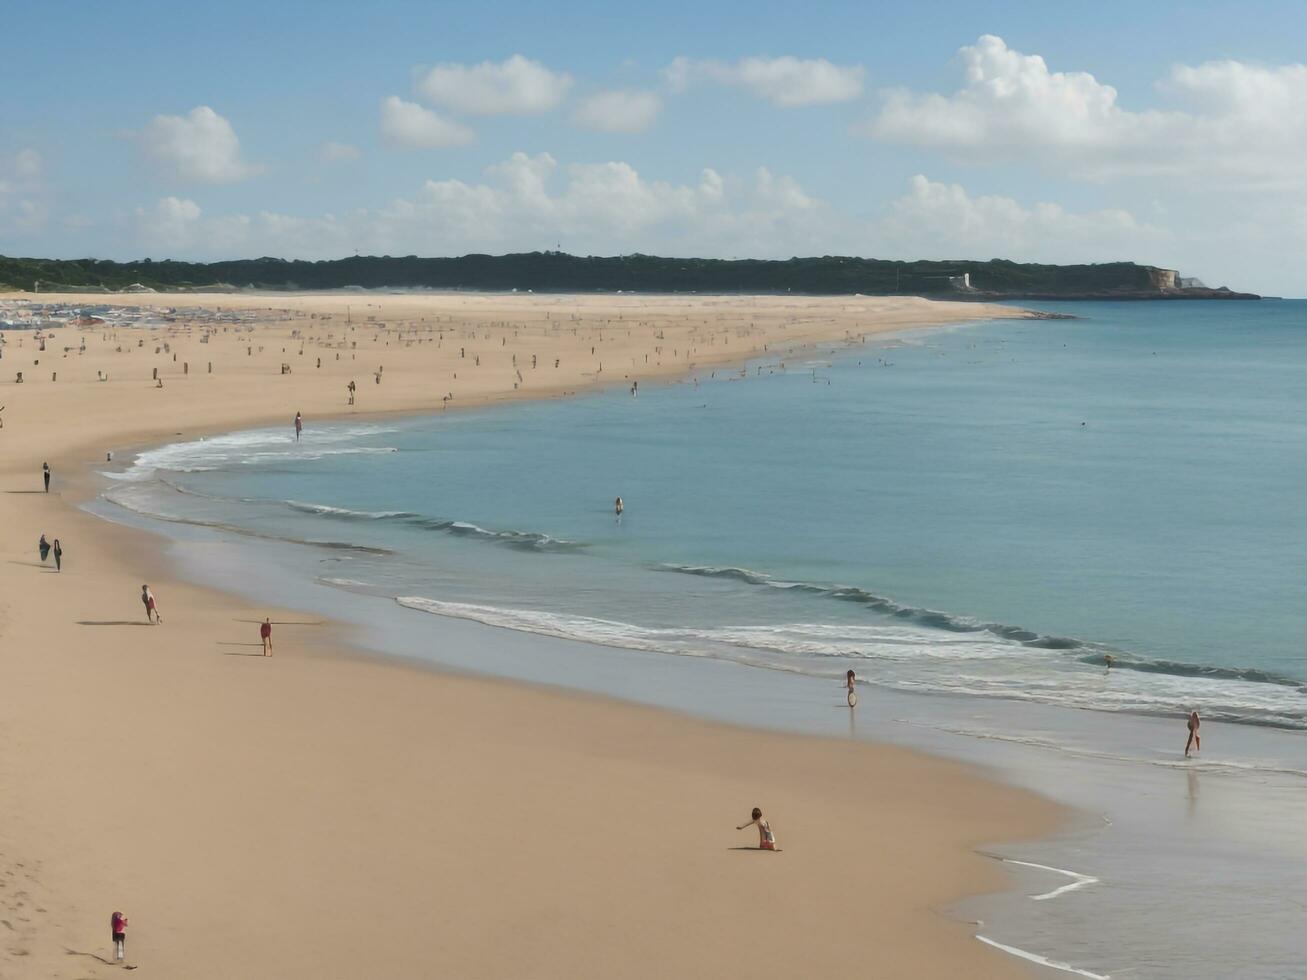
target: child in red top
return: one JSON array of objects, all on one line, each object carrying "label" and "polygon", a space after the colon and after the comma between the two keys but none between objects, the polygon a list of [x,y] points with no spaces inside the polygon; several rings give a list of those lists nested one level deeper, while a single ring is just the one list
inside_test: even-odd
[{"label": "child in red top", "polygon": [[114,911],[111,916],[111,930],[115,953],[115,959],[120,962],[125,959],[125,930],[128,924],[127,916],[119,911]]}]

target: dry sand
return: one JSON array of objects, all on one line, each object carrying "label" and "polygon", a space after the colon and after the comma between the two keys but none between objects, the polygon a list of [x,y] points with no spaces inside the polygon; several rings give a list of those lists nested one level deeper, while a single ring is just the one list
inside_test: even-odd
[{"label": "dry sand", "polygon": [[[441,408],[451,391],[455,406],[709,371],[765,352],[780,361],[794,348],[898,329],[1019,311],[908,299],[333,295],[86,298],[90,301],[263,309],[254,331],[180,321],[161,329],[59,329],[41,353],[32,333],[9,333],[0,366],[0,677],[0,977],[81,978],[110,972],[109,912],[129,913],[128,963],[163,978],[639,977],[1023,977],[1026,966],[974,941],[971,929],[939,913],[955,897],[1004,886],[1004,875],[973,846],[1047,833],[1059,815],[1049,804],[948,763],[894,748],[739,730],[621,703],[375,662],[349,653],[347,632],[330,624],[277,627],[275,658],[258,657],[257,621],[307,619],[184,584],[158,559],[155,539],[90,517],[72,506],[104,451],[259,423]],[[757,833],[733,830],[756,804],[772,819],[783,853],[748,851]],[[64,572],[40,565],[35,544],[41,532],[64,542]],[[155,590],[166,623],[149,628],[137,596],[144,580]],[[42,460],[55,469],[52,493],[39,493]],[[358,382],[357,405],[347,408],[345,383]]]}]

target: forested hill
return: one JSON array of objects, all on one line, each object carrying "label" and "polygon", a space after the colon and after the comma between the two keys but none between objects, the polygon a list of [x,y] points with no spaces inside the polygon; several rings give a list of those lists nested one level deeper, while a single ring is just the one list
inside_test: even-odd
[{"label": "forested hill", "polygon": [[770,260],[679,259],[636,254],[616,257],[580,257],[558,252],[535,252],[496,256],[475,254],[449,258],[353,257],[319,262],[265,258],[208,263],[165,261],[54,260],[0,257],[0,289],[42,291],[119,290],[137,285],[163,291],[251,288],[277,290],[314,290],[352,288],[422,288],[554,292],[602,291],[731,293],[884,294],[947,294],[955,298],[1040,297],[1120,297],[1151,298],[1246,295],[1202,287],[1181,289],[1175,272],[1128,262],[1082,265],[1021,264],[1009,261],[898,261],[832,256]]}]

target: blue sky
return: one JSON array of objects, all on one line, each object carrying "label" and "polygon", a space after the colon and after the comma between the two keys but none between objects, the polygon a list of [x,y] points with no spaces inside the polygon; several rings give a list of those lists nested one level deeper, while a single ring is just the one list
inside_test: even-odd
[{"label": "blue sky", "polygon": [[783,256],[829,253],[1071,262],[1126,258],[1179,268],[1217,285],[1307,295],[1307,178],[1299,174],[1307,143],[1307,70],[1300,64],[1307,6],[1299,3],[1072,4],[682,3],[616,4],[232,3],[220,5],[42,2],[5,11],[7,45],[0,71],[0,254],[223,259],[267,254],[320,259],[350,253],[435,254],[562,247],[572,252]]}]

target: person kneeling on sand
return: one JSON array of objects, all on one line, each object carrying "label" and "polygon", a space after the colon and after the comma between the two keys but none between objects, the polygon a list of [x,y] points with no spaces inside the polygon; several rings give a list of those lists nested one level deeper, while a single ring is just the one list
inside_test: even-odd
[{"label": "person kneeling on sand", "polygon": [[777,851],[774,833],[770,827],[769,822],[763,819],[761,808],[754,807],[752,811],[751,820],[737,827],[737,830],[742,830],[751,825],[756,825],[759,832],[759,849],[773,851]]}]

